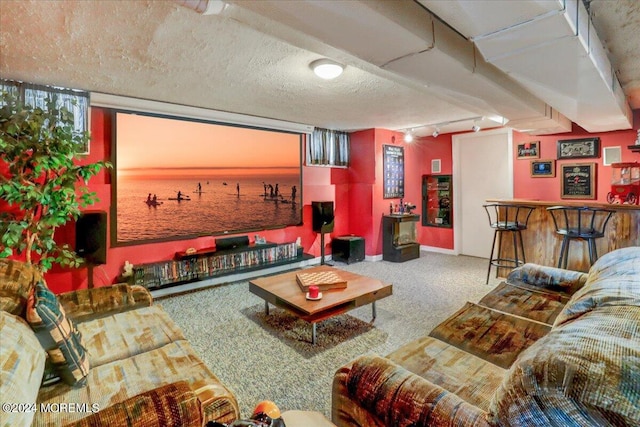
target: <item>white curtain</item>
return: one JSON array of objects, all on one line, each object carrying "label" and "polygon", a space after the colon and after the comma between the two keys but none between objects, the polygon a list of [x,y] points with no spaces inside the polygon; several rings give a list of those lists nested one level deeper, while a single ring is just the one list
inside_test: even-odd
[{"label": "white curtain", "polygon": [[[46,100],[55,95],[58,108],[63,106],[73,114],[74,122],[74,130],[77,134],[81,134],[89,130],[89,93],[84,91],[20,82],[10,80],[0,79],[0,91],[12,93],[15,96],[25,105],[29,105],[36,108],[46,109]],[[78,151],[82,154],[87,154],[89,150],[88,145]]]},{"label": "white curtain", "polygon": [[346,167],[349,163],[349,133],[319,128],[315,128],[307,142],[306,147],[306,165],[322,165]]}]

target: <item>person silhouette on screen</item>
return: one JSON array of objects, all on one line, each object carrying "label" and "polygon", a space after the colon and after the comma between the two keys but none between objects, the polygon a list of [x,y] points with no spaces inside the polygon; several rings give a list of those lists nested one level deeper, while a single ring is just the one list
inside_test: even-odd
[{"label": "person silhouette on screen", "polygon": [[293,184],[291,191],[291,199],[292,203],[295,202],[296,195],[297,191],[297,187],[294,185]]},{"label": "person silhouette on screen", "polygon": [[178,201],[182,200],[182,195],[181,191],[178,191],[177,195],[177,199]]},{"label": "person silhouette on screen", "polygon": [[279,195],[279,185],[280,184],[276,183],[275,188],[275,196],[278,197]]},{"label": "person silhouette on screen", "polygon": [[240,194],[240,186],[238,182],[236,187],[237,191],[237,195],[239,198]]}]

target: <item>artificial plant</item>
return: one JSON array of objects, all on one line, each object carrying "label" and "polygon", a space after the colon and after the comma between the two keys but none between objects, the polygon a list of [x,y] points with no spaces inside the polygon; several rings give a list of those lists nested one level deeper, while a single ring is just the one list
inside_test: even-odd
[{"label": "artificial plant", "polygon": [[58,106],[56,94],[51,94],[45,103],[45,109],[22,104],[15,96],[7,92],[1,94],[0,121],[0,199],[6,202],[0,213],[0,258],[23,254],[26,262],[34,265],[44,272],[51,268],[54,263],[64,266],[80,266],[81,260],[68,244],[58,244],[54,238],[56,229],[79,216],[81,209],[98,201],[96,194],[87,188],[88,180],[105,167],[111,167],[107,161],[83,165],[78,164],[79,151],[89,140],[88,132],[77,132],[74,128],[73,113],[63,106]]}]

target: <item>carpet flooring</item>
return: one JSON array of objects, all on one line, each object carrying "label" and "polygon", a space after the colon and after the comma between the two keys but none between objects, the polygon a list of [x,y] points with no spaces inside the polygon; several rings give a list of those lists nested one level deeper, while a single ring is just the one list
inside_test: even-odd
[{"label": "carpet flooring", "polygon": [[264,310],[264,301],[248,291],[248,282],[244,281],[220,285],[212,288],[157,300],[183,330],[191,344],[207,365],[236,395],[243,416],[249,416],[256,403],[262,400],[272,400],[283,410],[318,410],[330,418],[332,381],[335,370],[364,353],[386,355],[407,343],[428,334],[434,327],[461,308],[467,301],[476,302],[500,282],[493,277],[488,285],[484,284],[488,260],[479,258],[422,252],[420,258],[402,263],[380,262],[361,262],[352,264],[334,263],[335,267],[376,278],[393,284],[393,295],[377,302],[377,319],[371,324],[372,306],[365,306],[317,324],[317,345],[311,345],[311,325],[273,306],[268,317]]}]

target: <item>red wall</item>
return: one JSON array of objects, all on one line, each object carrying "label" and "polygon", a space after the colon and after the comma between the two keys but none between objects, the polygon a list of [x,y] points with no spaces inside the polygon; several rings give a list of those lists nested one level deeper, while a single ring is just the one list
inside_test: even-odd
[{"label": "red wall", "polygon": [[[556,177],[548,178],[531,178],[530,173],[530,160],[516,159],[516,152],[517,144],[534,141],[540,141],[540,159],[557,159],[557,141],[561,139],[574,139],[594,137],[600,137],[600,151],[605,147],[621,147],[622,157],[621,162],[640,162],[640,153],[633,152],[627,147],[634,144],[637,136],[637,129],[640,124],[640,110],[635,110],[634,115],[634,129],[620,131],[596,133],[589,133],[574,124],[571,133],[542,136],[531,136],[514,132],[514,198],[551,201],[562,201],[561,196],[560,165],[571,163],[596,163],[596,190],[597,198],[591,201],[606,203],[606,196],[611,187],[612,166],[604,166],[602,153],[599,158],[565,159],[556,161]],[[569,199],[574,202],[581,199]]]}]

